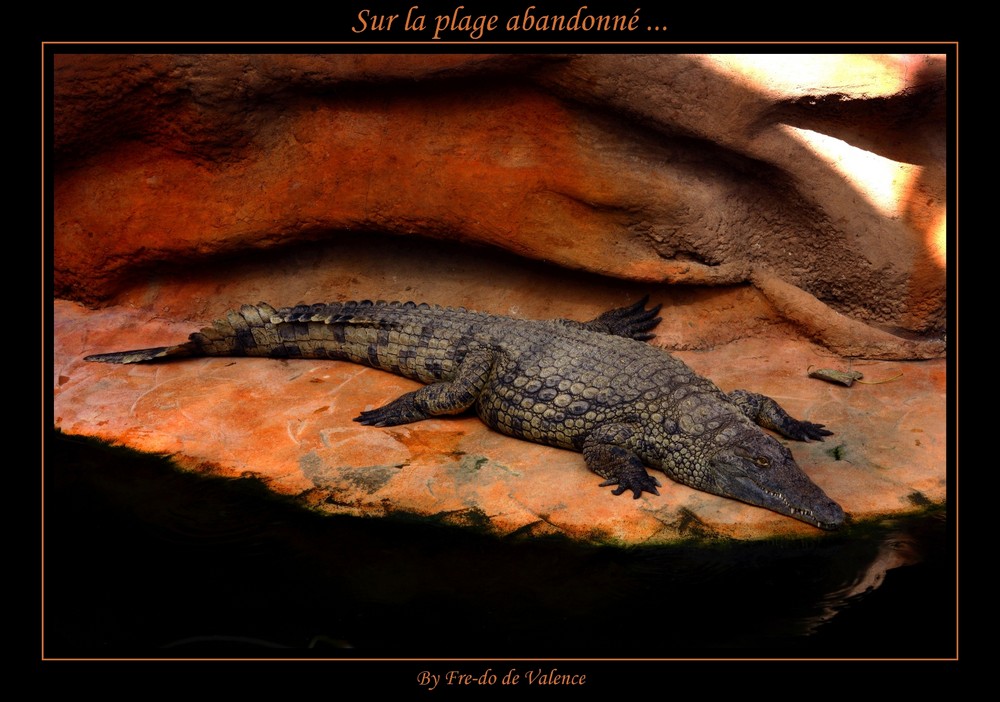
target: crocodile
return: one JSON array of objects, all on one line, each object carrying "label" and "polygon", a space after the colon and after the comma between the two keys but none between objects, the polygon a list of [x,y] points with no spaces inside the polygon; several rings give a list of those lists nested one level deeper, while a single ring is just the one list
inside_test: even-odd
[{"label": "crocodile", "polygon": [[648,296],[632,305],[610,310],[585,323],[566,319],[529,320],[434,305],[370,300],[274,308],[265,303],[243,306],[178,345],[91,355],[84,360],[111,363],[143,363],[202,356],[248,356],[333,359],[363,364],[420,381],[426,385],[375,409],[362,411],[354,420],[373,427],[388,427],[474,409],[483,423],[503,434],[582,453],[587,467],[603,479],[599,487],[614,486],[611,493],[658,494],[662,485],[646,468],[658,469],[673,480],[693,488],[765,508],[827,530],[843,525],[846,514],[797,465],[789,449],[763,429],[800,441],[821,440],[832,433],[822,425],[794,419],[770,397],[740,389],[727,393],[661,348],[645,343],[654,337],[660,306],[647,308]]}]

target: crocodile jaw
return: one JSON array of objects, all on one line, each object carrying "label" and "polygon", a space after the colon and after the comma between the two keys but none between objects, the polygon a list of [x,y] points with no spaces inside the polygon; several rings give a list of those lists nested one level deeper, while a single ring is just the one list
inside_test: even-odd
[{"label": "crocodile jaw", "polygon": [[[772,489],[743,478],[738,478],[742,488],[734,494],[727,496],[786,515],[825,530],[834,530],[844,525],[845,515],[840,505],[833,501],[815,484],[809,481],[808,496],[803,495],[803,485],[799,482],[794,496],[782,491]],[[808,480],[803,472],[802,477]]]},{"label": "crocodile jaw", "polygon": [[760,433],[734,447],[721,450],[710,459],[706,478],[702,484],[691,486],[716,494],[768,509],[826,530],[837,529],[845,523],[844,510],[835,502],[800,469],[788,449],[769,436]]}]

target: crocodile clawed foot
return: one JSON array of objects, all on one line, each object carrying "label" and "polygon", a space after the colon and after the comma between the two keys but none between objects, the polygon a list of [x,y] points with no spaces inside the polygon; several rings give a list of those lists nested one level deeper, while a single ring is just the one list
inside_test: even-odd
[{"label": "crocodile clawed foot", "polygon": [[634,499],[638,499],[643,491],[659,496],[657,488],[662,485],[656,478],[643,471],[639,472],[631,472],[622,475],[617,478],[611,478],[601,483],[598,487],[604,487],[612,485],[618,485],[612,492],[613,495],[619,495],[628,490],[632,490]]},{"label": "crocodile clawed foot", "polygon": [[352,420],[367,426],[384,427],[394,426],[418,421],[427,418],[426,414],[418,408],[411,394],[406,394],[383,406],[372,410],[363,411]]},{"label": "crocodile clawed foot", "polygon": [[648,295],[632,305],[627,307],[614,309],[604,313],[588,324],[591,328],[615,335],[640,341],[648,341],[656,336],[649,332],[663,320],[657,314],[661,308],[659,304],[649,309],[645,309],[648,299]]},{"label": "crocodile clawed foot", "polygon": [[793,420],[794,423],[787,425],[784,429],[787,436],[800,441],[816,440],[823,441],[824,437],[833,435],[832,431],[825,429],[824,425],[805,421]]},{"label": "crocodile clawed foot", "polygon": [[661,322],[663,318],[656,316],[663,305],[658,304],[648,309],[643,309],[648,301],[648,295],[627,310],[627,314],[618,320],[618,329],[616,333],[622,336],[630,337],[639,341],[648,341],[656,336],[649,332]]}]

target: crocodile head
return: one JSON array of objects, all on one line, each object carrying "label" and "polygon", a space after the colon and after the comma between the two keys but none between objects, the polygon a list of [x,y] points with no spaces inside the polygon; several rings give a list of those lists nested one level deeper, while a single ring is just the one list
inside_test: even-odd
[{"label": "crocodile head", "polygon": [[708,459],[708,470],[698,476],[700,484],[684,481],[693,487],[771,510],[797,519],[823,529],[836,529],[844,523],[845,515],[841,507],[827,496],[798,466],[789,449],[767,434],[754,430],[740,434],[737,440],[724,446]]}]

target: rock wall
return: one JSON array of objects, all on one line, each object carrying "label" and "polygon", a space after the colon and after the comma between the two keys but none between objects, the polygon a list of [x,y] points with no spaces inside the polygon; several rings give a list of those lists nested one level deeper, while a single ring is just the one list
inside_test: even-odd
[{"label": "rock wall", "polygon": [[[938,246],[945,216],[945,89],[943,57],[786,57],[777,65],[761,65],[761,57],[660,55],[428,56],[341,55],[69,55],[56,57],[54,91],[55,219],[55,285],[57,297],[93,305],[107,304],[165,264],[217,261],[254,252],[267,257],[304,241],[328,241],[366,231],[435,238],[498,248],[568,268],[651,284],[736,285],[750,283],[802,331],[841,355],[921,359],[943,355],[946,320],[945,270]],[[881,185],[865,184],[871,172],[883,174]]]}]

